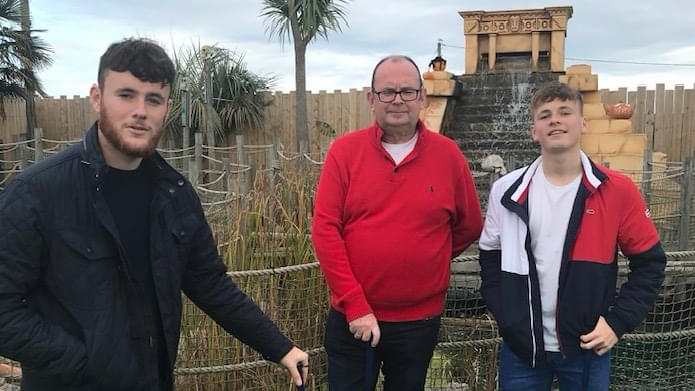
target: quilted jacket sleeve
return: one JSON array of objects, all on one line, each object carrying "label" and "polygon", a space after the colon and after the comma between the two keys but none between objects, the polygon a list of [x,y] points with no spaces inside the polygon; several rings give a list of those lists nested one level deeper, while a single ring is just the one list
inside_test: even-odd
[{"label": "quilted jacket sleeve", "polygon": [[43,374],[62,378],[67,383],[80,383],[80,377],[87,360],[86,352],[83,342],[69,334],[59,326],[46,322],[36,311],[32,310],[32,293],[40,282],[41,270],[41,256],[44,246],[44,241],[41,229],[37,198],[30,184],[16,178],[4,191],[0,192],[0,355],[19,361],[26,368],[40,368]]}]

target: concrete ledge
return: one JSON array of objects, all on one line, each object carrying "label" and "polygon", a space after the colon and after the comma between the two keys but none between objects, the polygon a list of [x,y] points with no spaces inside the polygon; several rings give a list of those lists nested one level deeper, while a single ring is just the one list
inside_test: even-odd
[{"label": "concrete ledge", "polygon": [[598,75],[592,74],[570,74],[558,77],[559,82],[567,84],[571,87],[581,92],[590,91],[598,91]]},{"label": "concrete ledge", "polygon": [[577,65],[572,65],[567,68],[566,73],[567,75],[584,74],[591,74],[591,65],[585,64],[575,64]]},{"label": "concrete ledge", "polygon": [[580,142],[582,150],[589,155],[598,154],[599,152],[599,143],[600,135],[594,134],[583,134],[581,138]]},{"label": "concrete ledge", "polygon": [[643,158],[642,154],[620,154],[622,155],[610,156],[605,156],[604,161],[609,163],[610,168],[616,170],[641,171],[643,166]]},{"label": "concrete ledge", "polygon": [[582,93],[583,103],[586,104],[597,104],[601,103],[601,96],[600,92],[596,91],[588,91]]},{"label": "concrete ledge", "polygon": [[429,79],[423,81],[424,87],[427,91],[428,98],[430,96],[453,96],[455,89],[456,85],[456,81],[451,79]]},{"label": "concrete ledge", "polygon": [[630,133],[632,130],[632,122],[629,120],[610,120],[610,124],[609,129],[610,133]]},{"label": "concrete ledge", "polygon": [[425,106],[421,112],[420,117],[430,129],[438,133],[441,131],[441,127],[448,102],[448,97],[442,96],[432,96],[428,94]]},{"label": "concrete ledge", "polygon": [[610,124],[609,120],[601,119],[596,119],[592,120],[587,120],[587,133],[594,134],[610,133]]},{"label": "concrete ledge", "polygon": [[599,137],[599,153],[604,154],[616,154],[621,152],[623,146],[626,142],[626,135],[620,134],[600,134]]},{"label": "concrete ledge", "polygon": [[608,119],[604,108],[602,104],[584,104],[584,115],[585,119],[590,120],[594,120],[598,119],[600,120],[604,119]]},{"label": "concrete ledge", "polygon": [[626,134],[626,139],[625,143],[622,148],[621,152],[629,154],[643,154],[647,146],[647,138],[645,134]]}]

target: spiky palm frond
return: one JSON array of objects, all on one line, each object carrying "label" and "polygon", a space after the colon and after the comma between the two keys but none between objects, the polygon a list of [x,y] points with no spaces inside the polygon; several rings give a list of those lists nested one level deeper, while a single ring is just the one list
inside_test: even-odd
[{"label": "spiky palm frond", "polygon": [[[177,77],[172,90],[173,104],[167,120],[167,127],[180,131],[180,120],[183,109],[181,87],[185,78],[190,96],[190,122],[192,131],[205,129],[209,115],[213,127],[219,135],[246,129],[257,129],[263,125],[263,109],[266,104],[260,92],[269,88],[275,80],[271,77],[258,76],[249,70],[243,60],[243,56],[223,48],[213,47],[204,55],[200,44],[194,44],[189,47],[184,48],[174,55],[174,60],[177,71]],[[205,105],[205,77],[208,70],[211,74],[212,82],[212,111],[208,112]]]},{"label": "spiky palm frond", "polygon": [[[302,41],[306,45],[317,35],[327,40],[329,31],[342,31],[341,23],[347,24],[345,6],[349,0],[296,0],[292,12],[296,15]],[[261,16],[265,18],[266,32],[270,38],[276,37],[284,43],[286,39],[291,39],[292,35],[290,23],[290,8],[288,0],[264,0]]]},{"label": "spiky palm frond", "polygon": [[291,35],[289,15],[289,6],[287,0],[264,0],[263,12],[259,15],[265,18],[265,29],[270,38],[277,37],[284,45],[285,39],[291,40]]},{"label": "spiky palm frond", "polygon": [[20,24],[21,20],[21,2],[16,0],[0,0],[0,23]]},{"label": "spiky palm frond", "polygon": [[[45,68],[52,63],[51,57],[52,49],[36,34],[44,31],[42,30],[22,29],[21,25],[22,17],[22,0],[0,0],[0,101],[9,98],[18,98],[28,99],[32,90],[44,96],[42,85],[35,71]],[[0,118],[5,119],[4,105],[0,103]],[[29,15],[25,15],[26,20],[30,20]]]}]

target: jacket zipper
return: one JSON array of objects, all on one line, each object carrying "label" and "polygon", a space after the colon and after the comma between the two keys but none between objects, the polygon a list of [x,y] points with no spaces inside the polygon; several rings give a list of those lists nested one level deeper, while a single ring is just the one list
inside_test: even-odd
[{"label": "jacket zipper", "polygon": [[559,311],[559,291],[558,293],[558,298],[556,301],[556,313],[555,320],[556,332],[556,336],[558,343],[559,348],[563,359],[567,358],[565,354],[562,341],[560,336],[559,321],[560,312]]},{"label": "jacket zipper", "polygon": [[536,368],[536,360],[537,348],[535,332],[534,323],[533,305],[532,301],[531,284],[531,277],[529,273],[528,278],[528,293],[529,307],[530,321],[530,325],[532,340],[533,355],[532,356],[532,368]]}]

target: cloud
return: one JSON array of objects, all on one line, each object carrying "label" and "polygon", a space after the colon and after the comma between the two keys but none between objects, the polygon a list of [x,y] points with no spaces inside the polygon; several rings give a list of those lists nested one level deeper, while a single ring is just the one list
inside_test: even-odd
[{"label": "cloud", "polygon": [[[294,85],[294,58],[291,42],[282,46],[278,40],[266,37],[261,0],[202,0],[197,2],[170,0],[165,3],[139,0],[103,1],[55,0],[35,0],[31,2],[35,28],[49,30],[41,36],[55,48],[54,65],[40,74],[49,93],[56,95],[85,94],[96,77],[98,58],[110,43],[128,36],[143,36],[155,39],[170,49],[191,43],[216,44],[244,54],[248,67],[256,73],[276,75],[276,89],[291,90]],[[459,74],[464,72],[464,50],[455,46],[464,46],[463,21],[457,12],[465,10],[491,10],[488,0],[439,0],[407,0],[354,0],[346,4],[348,24],[341,33],[331,33],[328,40],[318,39],[309,46],[307,54],[307,85],[311,90],[360,88],[368,84],[372,66],[383,56],[395,53],[410,55],[424,69],[435,54],[437,41],[440,37],[448,45],[443,48],[451,72]],[[692,26],[695,7],[687,0],[662,0],[658,2],[637,2],[629,0],[586,0],[574,5],[574,16],[570,19],[566,43],[566,57],[651,62],[694,62]],[[695,81],[693,68],[672,68],[619,64],[592,63],[594,72],[599,74],[600,83],[618,79],[627,86],[648,83],[658,77],[665,81],[679,78],[688,86]],[[566,5],[562,2],[505,0],[494,2],[494,9],[541,8],[554,5]]]}]

